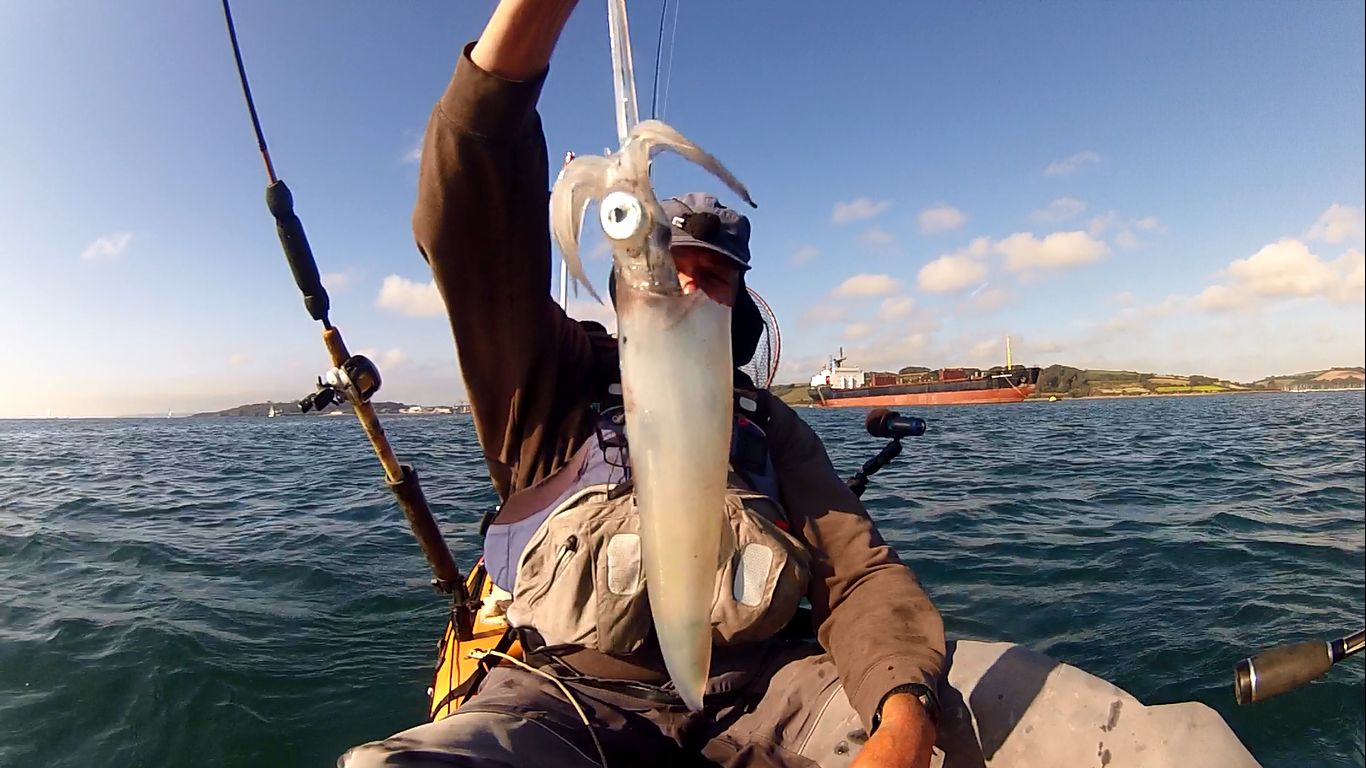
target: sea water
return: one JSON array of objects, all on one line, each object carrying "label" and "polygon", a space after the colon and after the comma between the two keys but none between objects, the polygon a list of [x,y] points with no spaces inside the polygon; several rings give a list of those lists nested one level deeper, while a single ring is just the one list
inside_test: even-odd
[{"label": "sea water", "polygon": [[[0,766],[327,766],[353,744],[379,738],[421,722],[446,604],[426,586],[429,575],[358,425],[351,418],[0,421]],[[1217,710],[1265,767],[1363,766],[1363,659],[1348,659],[1322,680],[1268,702],[1240,709],[1233,701],[1232,666],[1251,653],[1279,643],[1346,634],[1364,623],[1366,451],[1361,392],[1072,401],[926,409],[930,432],[906,441],[903,456],[875,477],[864,499],[883,533],[913,568],[943,614],[950,637],[1016,641],[1108,679],[1149,704],[1197,699]],[[385,424],[400,458],[416,465],[457,560],[467,566],[478,555],[478,519],[495,502],[469,416],[391,417]],[[826,443],[837,468],[849,475],[883,444],[863,433],[861,409],[801,410]]]}]

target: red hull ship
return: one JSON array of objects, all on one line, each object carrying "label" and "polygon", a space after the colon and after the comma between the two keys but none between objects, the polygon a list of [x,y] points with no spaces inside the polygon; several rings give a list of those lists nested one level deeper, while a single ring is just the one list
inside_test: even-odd
[{"label": "red hull ship", "polygon": [[812,400],[818,405],[829,407],[866,407],[960,405],[1019,402],[1033,394],[1037,385],[1040,368],[1009,365],[982,370],[966,368],[924,369],[901,374],[881,373],[864,374],[861,369],[843,366],[844,357],[832,359],[830,366],[812,379],[809,392]]}]

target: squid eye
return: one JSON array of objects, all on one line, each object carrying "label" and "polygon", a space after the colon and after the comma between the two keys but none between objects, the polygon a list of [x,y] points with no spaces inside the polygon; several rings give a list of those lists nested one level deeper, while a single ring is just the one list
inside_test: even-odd
[{"label": "squid eye", "polygon": [[603,199],[600,208],[600,221],[605,234],[610,238],[616,240],[626,240],[638,233],[644,218],[644,212],[639,200],[627,192],[617,191],[609,194]]}]

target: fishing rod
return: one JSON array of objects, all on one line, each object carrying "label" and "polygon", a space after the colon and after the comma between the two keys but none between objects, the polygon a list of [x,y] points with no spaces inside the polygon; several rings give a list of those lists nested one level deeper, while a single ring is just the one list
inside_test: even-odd
[{"label": "fishing rod", "polygon": [[1362,651],[1366,644],[1366,629],[1331,641],[1314,640],[1280,646],[1241,661],[1235,666],[1235,696],[1238,704],[1244,705],[1265,700],[1298,687],[1323,675],[1335,664]]},{"label": "fishing rod", "polygon": [[329,320],[330,303],[300,218],[294,213],[292,192],[276,175],[249,85],[228,0],[222,0],[224,16],[241,84],[267,174],[266,205],[274,219],[283,251],[310,316],[322,324],[322,337],[333,366],[317,383],[315,391],[298,402],[303,413],[343,401],[350,403],[384,470],[387,484],[395,497],[433,573],[433,587],[452,596],[455,628],[461,640],[471,637],[473,624],[473,604],[464,582],[423,493],[416,468],[398,461],[370,400],[382,384],[378,368],[367,356],[350,354],[340,332]]}]

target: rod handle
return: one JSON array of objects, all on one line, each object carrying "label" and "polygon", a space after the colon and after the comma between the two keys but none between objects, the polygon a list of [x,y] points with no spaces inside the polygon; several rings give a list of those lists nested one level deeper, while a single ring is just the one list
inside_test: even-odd
[{"label": "rod handle", "polygon": [[1235,666],[1235,693],[1238,704],[1243,705],[1265,700],[1298,687],[1325,674],[1335,661],[1330,644],[1321,640],[1313,640],[1274,648],[1240,662]]},{"label": "rod handle", "polygon": [[276,180],[267,187],[266,200],[268,208],[275,219],[277,231],[284,253],[299,289],[303,293],[305,307],[314,320],[326,323],[330,305],[329,298],[322,284],[321,278],[301,221],[294,212],[292,193],[282,180]]}]

